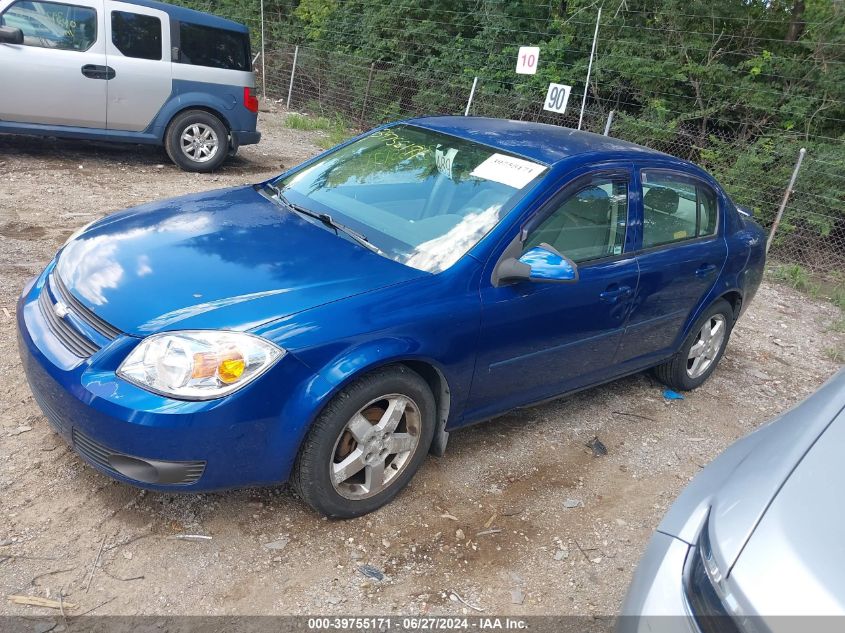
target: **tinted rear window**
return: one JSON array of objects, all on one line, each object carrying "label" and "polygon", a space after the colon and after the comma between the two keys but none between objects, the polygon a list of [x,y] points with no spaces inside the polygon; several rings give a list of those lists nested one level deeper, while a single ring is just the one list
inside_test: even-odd
[{"label": "tinted rear window", "polygon": [[234,70],[247,71],[251,70],[249,40],[247,34],[215,28],[186,23],[180,23],[179,63]]}]

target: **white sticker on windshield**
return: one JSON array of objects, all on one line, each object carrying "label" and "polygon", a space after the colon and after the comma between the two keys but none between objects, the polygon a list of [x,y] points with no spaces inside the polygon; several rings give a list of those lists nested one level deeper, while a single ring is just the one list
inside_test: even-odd
[{"label": "white sticker on windshield", "polygon": [[501,183],[516,189],[521,189],[547,168],[543,165],[511,156],[495,153],[476,167],[470,174],[476,177]]},{"label": "white sticker on windshield", "polygon": [[437,168],[440,173],[451,179],[453,178],[452,169],[455,156],[459,150],[451,148],[444,152],[439,144],[435,151],[435,159]]}]

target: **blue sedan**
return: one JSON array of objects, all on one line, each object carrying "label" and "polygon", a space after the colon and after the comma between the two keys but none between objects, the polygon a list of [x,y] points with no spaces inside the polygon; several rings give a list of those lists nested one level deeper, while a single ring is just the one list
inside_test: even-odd
[{"label": "blue sedan", "polygon": [[765,258],[764,232],[705,171],[687,162],[627,142],[555,126],[484,118],[428,117],[387,125],[347,142],[267,182],[162,201],[119,212],[88,225],[72,236],[42,274],[24,289],[17,310],[21,356],[34,396],[53,426],[91,466],[123,482],[158,490],[191,491],[291,482],[308,504],[329,517],[356,517],[386,504],[408,483],[428,453],[443,454],[450,431],[528,405],[651,368],[671,388],[684,391],[701,385],[717,367],[734,325],[759,287]]}]

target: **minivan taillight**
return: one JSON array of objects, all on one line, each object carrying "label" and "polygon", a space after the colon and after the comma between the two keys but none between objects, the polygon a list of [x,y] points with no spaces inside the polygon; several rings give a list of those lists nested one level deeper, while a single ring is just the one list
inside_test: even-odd
[{"label": "minivan taillight", "polygon": [[243,104],[246,109],[254,113],[257,113],[259,108],[258,99],[255,95],[254,88],[244,87],[243,100]]}]

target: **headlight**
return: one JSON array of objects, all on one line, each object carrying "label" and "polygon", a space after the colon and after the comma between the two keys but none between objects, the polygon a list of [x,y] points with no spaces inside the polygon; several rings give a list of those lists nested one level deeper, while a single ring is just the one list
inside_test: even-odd
[{"label": "headlight", "polygon": [[147,390],[174,398],[188,400],[202,400],[218,398],[238,390],[259,376],[284,355],[285,351],[266,340],[250,334],[224,331],[182,331],[158,334],[146,338],[130,353],[117,370],[118,376]]}]

